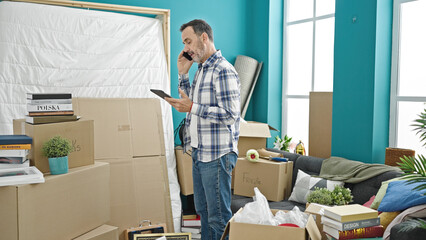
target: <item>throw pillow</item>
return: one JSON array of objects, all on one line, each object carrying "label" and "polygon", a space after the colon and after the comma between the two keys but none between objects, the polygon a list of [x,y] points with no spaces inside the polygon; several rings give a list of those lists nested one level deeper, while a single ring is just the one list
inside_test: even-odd
[{"label": "throw pillow", "polygon": [[377,193],[375,198],[370,207],[370,208],[375,209],[377,210],[382,200],[386,193],[387,188],[389,183],[394,181],[401,180],[401,177],[397,177],[399,178],[395,178],[382,182],[381,186]]},{"label": "throw pillow", "polygon": [[373,195],[369,200],[368,202],[367,200],[367,202],[362,205],[369,208],[371,208],[371,205],[375,198],[375,195]]},{"label": "throw pillow", "polygon": [[401,211],[411,207],[423,204],[426,204],[426,195],[422,195],[423,191],[414,190],[412,189],[424,183],[423,182],[417,183],[409,184],[405,180],[390,182],[385,195],[379,206],[378,211],[384,212],[388,212]]},{"label": "throw pillow", "polygon": [[307,203],[307,197],[311,191],[315,190],[315,187],[322,188],[326,188],[331,191],[333,190],[336,185],[343,186],[344,184],[343,182],[339,181],[332,181],[317,177],[313,177],[307,174],[301,170],[299,169],[297,174],[297,178],[292,192],[290,198],[289,196],[289,200],[301,203]]},{"label": "throw pillow", "polygon": [[401,212],[397,211],[395,212],[384,212],[379,215],[380,220],[380,224],[384,227],[385,231],[386,229],[390,223],[394,220],[394,218],[398,216]]}]

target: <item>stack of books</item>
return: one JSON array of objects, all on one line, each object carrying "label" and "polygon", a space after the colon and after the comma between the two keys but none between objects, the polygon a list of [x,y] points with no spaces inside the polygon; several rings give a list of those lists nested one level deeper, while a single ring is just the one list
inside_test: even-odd
[{"label": "stack of books", "polygon": [[28,162],[27,155],[30,148],[31,150],[32,138],[25,135],[0,135],[0,186],[4,186],[22,184],[36,183],[40,183],[44,182],[44,178],[42,173],[35,167],[30,167]]},{"label": "stack of books", "polygon": [[201,220],[199,215],[195,214],[183,214],[182,217],[181,232],[187,233],[186,232],[192,233],[191,234],[191,239],[201,239]]},{"label": "stack of books", "polygon": [[31,147],[32,142],[32,138],[28,136],[24,135],[0,135],[0,169],[21,168],[25,167],[29,167],[29,162],[27,159],[28,152]]},{"label": "stack of books", "polygon": [[78,120],[78,116],[74,115],[72,104],[72,97],[71,93],[27,93],[27,109],[28,113],[26,118],[26,122],[32,124],[38,124],[60,122],[70,121],[74,121]]},{"label": "stack of books", "polygon": [[357,204],[346,205],[324,208],[324,214],[321,219],[323,226],[323,230],[326,234],[329,240],[337,240],[354,239],[371,238],[382,237],[384,233],[384,229],[382,225],[380,225],[380,219],[376,210]]}]

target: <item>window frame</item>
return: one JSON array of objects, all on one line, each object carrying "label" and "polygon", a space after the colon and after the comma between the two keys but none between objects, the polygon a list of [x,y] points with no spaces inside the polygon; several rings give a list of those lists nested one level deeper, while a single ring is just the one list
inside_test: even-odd
[{"label": "window frame", "polygon": [[399,102],[426,102],[426,96],[398,96],[399,80],[399,65],[400,43],[400,15],[401,5],[408,2],[419,1],[417,0],[394,0],[393,11],[393,18],[392,41],[392,48],[391,71],[391,81],[390,100],[389,123],[389,147],[397,147],[398,141],[398,116],[399,112],[398,105]]},{"label": "window frame", "polygon": [[[310,92],[314,91],[315,81],[315,54],[316,32],[316,23],[321,20],[331,18],[335,18],[335,13],[323,15],[318,17],[316,15],[316,4],[317,0],[313,0],[313,17],[289,22],[287,13],[288,7],[288,0],[284,0],[284,4],[283,5],[284,9],[283,26],[283,65],[282,88],[282,129],[281,133],[282,137],[288,133],[288,121],[287,117],[289,116],[288,111],[288,99],[305,99],[309,100],[309,93],[306,95],[289,95],[287,90],[288,88],[288,60],[287,49],[288,47],[287,42],[288,38],[287,33],[287,27],[293,25],[305,23],[312,22],[313,26],[312,33],[312,58],[311,62],[312,66],[311,81],[311,87]],[[308,138],[305,142],[306,149],[308,149]],[[334,63],[334,56],[333,61]]]}]

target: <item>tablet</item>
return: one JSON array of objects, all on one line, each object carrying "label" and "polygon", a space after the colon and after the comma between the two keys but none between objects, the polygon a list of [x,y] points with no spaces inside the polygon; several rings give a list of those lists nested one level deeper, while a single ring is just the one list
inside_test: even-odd
[{"label": "tablet", "polygon": [[152,92],[159,96],[160,97],[164,99],[165,97],[172,98],[170,95],[166,94],[163,90],[155,89],[150,89],[151,91]]}]

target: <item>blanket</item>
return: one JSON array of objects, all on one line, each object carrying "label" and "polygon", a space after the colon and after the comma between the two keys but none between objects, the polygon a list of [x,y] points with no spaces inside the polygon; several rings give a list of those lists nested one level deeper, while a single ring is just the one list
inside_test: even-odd
[{"label": "blanket", "polygon": [[358,183],[388,171],[398,171],[402,172],[398,167],[394,167],[382,164],[368,164],[357,161],[350,160],[338,157],[331,157],[324,160],[321,168],[319,177],[326,179],[337,181],[342,181],[346,183]]}]

